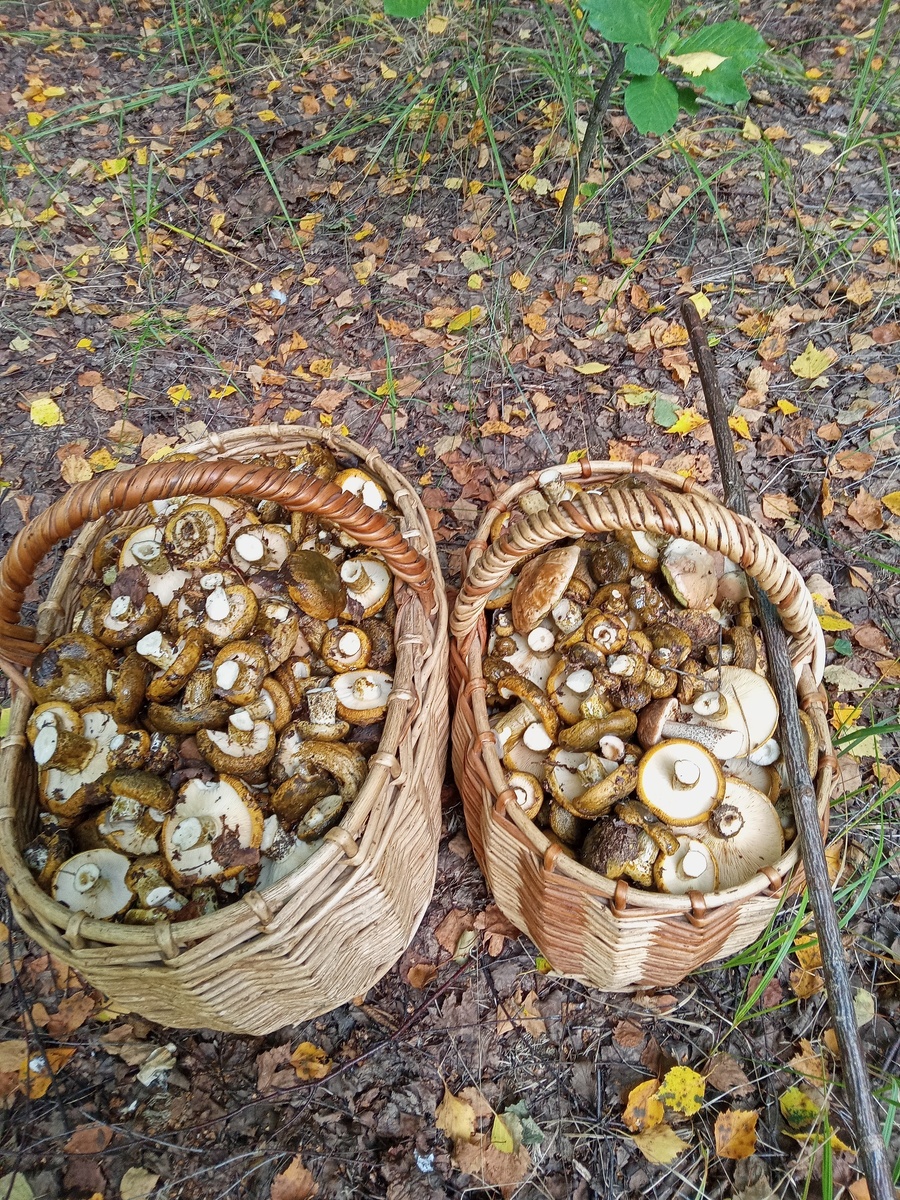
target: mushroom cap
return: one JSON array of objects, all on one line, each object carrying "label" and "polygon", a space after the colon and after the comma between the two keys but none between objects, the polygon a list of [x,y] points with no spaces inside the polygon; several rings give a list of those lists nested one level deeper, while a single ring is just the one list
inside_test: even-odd
[{"label": "mushroom cap", "polygon": [[667,824],[678,826],[694,825],[704,820],[721,799],[725,790],[725,780],[718,760],[701,745],[681,739],[669,739],[658,743],[644,754],[639,762],[637,789],[639,798],[654,814]]},{"label": "mushroom cap", "polygon": [[169,518],[164,529],[162,546],[175,563],[185,568],[208,568],[218,564],[224,550],[227,534],[225,521],[222,515],[206,501],[192,500],[181,505]]},{"label": "mushroom cap", "polygon": [[714,604],[718,585],[714,560],[710,552],[696,543],[680,538],[672,538],[665,546],[660,557],[660,568],[677,602],[690,609],[708,610]]},{"label": "mushroom cap", "polygon": [[728,778],[720,810],[725,816],[725,809],[735,809],[741,819],[733,822],[741,827],[729,837],[718,836],[712,825],[696,833],[696,837],[706,846],[718,864],[719,888],[724,889],[738,886],[753,878],[762,868],[773,865],[782,855],[784,848],[784,837],[781,819],[775,807],[765,795],[738,779]]},{"label": "mushroom cap", "polygon": [[781,781],[777,770],[772,766],[760,766],[751,762],[749,758],[734,758],[725,760],[721,765],[726,778],[726,787],[728,779],[733,777],[747,784],[768,797],[773,804],[777,798],[781,787]]},{"label": "mushroom cap", "polygon": [[387,507],[387,495],[384,489],[369,473],[358,467],[351,467],[338,472],[333,479],[334,484],[343,490],[356,496],[371,509],[379,511]]},{"label": "mushroom cap", "polygon": [[526,562],[519,573],[512,599],[512,620],[517,632],[527,634],[538,625],[562,597],[579,561],[580,549],[578,545],[569,545],[549,550]]},{"label": "mushroom cap", "polygon": [[309,616],[327,621],[340,616],[344,606],[344,590],[338,568],[330,559],[314,550],[299,549],[293,552],[286,561],[285,568],[288,590],[292,600]]},{"label": "mushroom cap", "polygon": [[612,879],[618,879],[624,876],[648,887],[652,879],[652,866],[659,853],[655,843],[640,826],[626,822],[616,815],[610,813],[600,817],[593,825],[586,837],[579,856],[582,863],[591,870]]},{"label": "mushroom cap", "polygon": [[682,834],[678,838],[678,850],[673,854],[661,854],[654,864],[653,879],[659,891],[675,895],[683,895],[692,891],[703,893],[716,891],[719,883],[716,861],[711,852],[703,842],[695,838]]},{"label": "mushroom cap", "polygon": [[741,749],[728,757],[743,757],[755,751],[772,737],[777,726],[779,713],[777,701],[773,690],[766,679],[749,669],[725,665],[707,672],[706,677],[711,688],[718,687],[726,703],[725,715],[704,718],[703,723],[716,730],[732,730],[741,735]]},{"label": "mushroom cap", "polygon": [[[234,713],[225,729],[219,730],[199,729],[194,737],[201,755],[216,771],[240,778],[250,778],[267,765],[274,755],[276,746],[276,734],[273,724],[264,719],[254,720],[249,713],[242,713],[245,719],[241,720],[239,710]],[[248,730],[240,729],[242,723],[251,726]]]},{"label": "mushroom cap", "polygon": [[[540,655],[535,653],[528,644],[525,635],[514,632],[510,640],[515,646],[515,652],[500,656],[510,665],[511,669],[536,684],[542,689],[546,689],[551,673],[560,661],[560,656],[556,653]],[[488,649],[489,654],[493,654],[497,639],[492,636]]]},{"label": "mushroom cap", "polygon": [[393,579],[391,571],[383,561],[373,556],[358,556],[344,560],[340,568],[340,576],[346,590],[346,601],[341,613],[342,619],[355,621],[374,616],[384,608],[392,593]]},{"label": "mushroom cap", "polygon": [[52,894],[55,900],[75,912],[84,912],[97,919],[109,919],[124,911],[133,901],[134,895],[124,880],[131,862],[126,856],[106,847],[81,852],[64,862],[53,877]]},{"label": "mushroom cap", "polygon": [[296,549],[296,545],[288,529],[278,524],[255,524],[238,526],[232,538],[229,553],[232,562],[242,573],[272,572],[280,569]]},{"label": "mushroom cap", "polygon": [[29,670],[31,689],[36,700],[42,703],[59,700],[79,709],[106,699],[106,672],[116,664],[111,650],[97,639],[82,633],[75,632],[63,635],[48,644],[35,658]]},{"label": "mushroom cap", "polygon": [[337,713],[343,719],[355,725],[365,726],[376,723],[384,714],[393,685],[392,677],[385,672],[364,669],[346,672],[335,677],[332,683],[337,698]]},{"label": "mushroom cap", "polygon": [[222,776],[217,780],[192,779],[181,788],[177,802],[163,824],[160,844],[176,884],[187,885],[203,881],[231,878],[258,861],[258,851],[263,829],[263,812],[245,784],[235,778]]},{"label": "mushroom cap", "polygon": [[533,775],[527,772],[514,771],[509,773],[508,780],[508,785],[515,794],[515,801],[527,817],[534,819],[540,810],[543,802],[543,794],[541,782]]}]

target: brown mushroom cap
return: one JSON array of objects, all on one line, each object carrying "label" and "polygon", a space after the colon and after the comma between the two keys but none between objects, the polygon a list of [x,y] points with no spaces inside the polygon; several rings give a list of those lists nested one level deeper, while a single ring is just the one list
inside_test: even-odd
[{"label": "brown mushroom cap", "polygon": [[522,634],[527,634],[538,625],[562,597],[579,561],[580,550],[578,544],[552,549],[526,562],[519,573],[512,599],[512,619],[516,630]]},{"label": "brown mushroom cap", "polygon": [[330,559],[316,551],[308,550],[295,550],[286,561],[285,568],[288,591],[291,597],[301,610],[309,616],[327,621],[340,616],[344,606],[344,591],[339,570]]}]

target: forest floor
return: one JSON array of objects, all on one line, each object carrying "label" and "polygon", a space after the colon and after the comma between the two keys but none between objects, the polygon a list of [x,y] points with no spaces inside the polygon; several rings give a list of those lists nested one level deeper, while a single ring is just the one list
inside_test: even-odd
[{"label": "forest floor", "polygon": [[[552,247],[574,134],[591,98],[584,65],[597,50],[564,4],[434,1],[426,22],[390,22],[371,4],[158,3],[11,3],[0,16],[0,230],[5,281],[0,306],[0,538],[3,544],[72,483],[160,456],[209,432],[269,422],[322,424],[375,447],[420,489],[453,586],[481,507],[520,473],[576,455],[664,466],[719,490],[711,434],[678,307],[685,295],[704,292],[754,518],[794,561],[817,596],[829,647],[826,675],[842,766],[831,822],[840,909],[876,1099],[896,1156],[900,1091],[900,889],[896,876],[898,752],[900,278],[896,188],[900,124],[896,6],[853,0],[740,5],[771,46],[740,114],[703,107],[666,138],[638,136],[615,93],[570,248]],[[251,1198],[626,1197],[865,1197],[854,1153],[848,1115],[816,958],[792,940],[800,926],[793,900],[761,943],[664,991],[612,996],[545,972],[536,950],[492,909],[448,781],[436,895],[410,950],[368,995],[312,1022],[262,1038],[172,1030],[120,1012],[21,935],[9,914],[0,956],[0,1197]],[[623,1119],[630,1090],[679,1064],[707,1077],[701,1110],[674,1123],[686,1146],[671,1162],[650,1162]],[[515,1105],[525,1145],[472,1163],[449,1140],[445,1087],[483,1128]],[[717,1153],[716,1119],[730,1111],[757,1113],[756,1140],[737,1158]],[[791,1125],[784,1095],[801,1084],[811,1118]],[[290,1056],[307,1042],[319,1057]]]}]

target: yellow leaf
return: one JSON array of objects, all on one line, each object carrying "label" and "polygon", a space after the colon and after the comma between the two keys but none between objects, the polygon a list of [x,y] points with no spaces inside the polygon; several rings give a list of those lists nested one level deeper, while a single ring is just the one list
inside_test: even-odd
[{"label": "yellow leaf", "polygon": [[98,473],[112,469],[119,464],[107,448],[102,448],[91,454],[88,459],[93,472]]},{"label": "yellow leaf", "polygon": [[717,1115],[714,1128],[716,1151],[719,1157],[736,1160],[747,1158],[756,1152],[756,1128],[759,1114],[755,1111],[736,1110],[730,1109]]},{"label": "yellow leaf", "polygon": [[80,338],[76,344],[76,348],[90,351],[94,351],[94,345],[91,338]]},{"label": "yellow leaf", "polygon": [[810,340],[805,350],[790,363],[790,370],[796,377],[810,380],[817,379],[835,361],[836,355],[833,351],[818,350]]},{"label": "yellow leaf", "polygon": [[121,245],[115,247],[111,247],[109,251],[109,258],[116,262],[127,262],[129,257],[129,251],[127,246]]},{"label": "yellow leaf", "polygon": [[815,156],[820,156],[830,149],[831,143],[823,140],[814,140],[803,144],[802,148]]},{"label": "yellow leaf", "polygon": [[470,327],[478,322],[482,319],[484,311],[480,305],[476,305],[453,318],[447,325],[447,329],[449,333],[455,333],[460,332]]},{"label": "yellow leaf", "polygon": [[124,1174],[120,1183],[120,1193],[121,1200],[149,1200],[160,1176],[142,1167],[130,1167]]},{"label": "yellow leaf", "polygon": [[386,80],[392,80],[397,78],[398,72],[383,62],[379,64],[382,77]]},{"label": "yellow leaf", "polygon": [[809,93],[810,97],[815,103],[822,104],[827,103],[831,95],[831,87],[819,85],[811,88]]},{"label": "yellow leaf", "polygon": [[329,358],[323,358],[321,359],[314,359],[309,365],[309,370],[310,374],[323,378],[328,378],[331,376],[333,367],[333,360]]},{"label": "yellow leaf", "polygon": [[572,368],[577,372],[583,375],[596,375],[601,374],[609,370],[609,365],[594,361],[578,365]]},{"label": "yellow leaf", "polygon": [[265,123],[279,122],[279,117],[272,109],[265,109],[258,112],[256,115],[259,120]]},{"label": "yellow leaf", "polygon": [[704,1098],[706,1082],[703,1076],[688,1067],[675,1066],[668,1071],[657,1093],[657,1097],[671,1109],[689,1116],[699,1111]]},{"label": "yellow leaf", "polygon": [[702,320],[708,316],[712,306],[708,297],[702,293],[696,293],[688,297],[696,309]]},{"label": "yellow leaf", "polygon": [[840,701],[835,701],[832,706],[832,715],[830,722],[837,732],[853,726],[862,714],[861,706],[853,706]]},{"label": "yellow leaf", "polygon": [[73,1048],[49,1048],[44,1056],[38,1055],[23,1062],[19,1069],[20,1091],[27,1093],[32,1100],[41,1098],[48,1090],[54,1077],[77,1051]]},{"label": "yellow leaf", "polygon": [[309,1042],[301,1042],[291,1056],[290,1060],[300,1080],[314,1080],[324,1078],[328,1073],[332,1064],[325,1051]]},{"label": "yellow leaf", "polygon": [[128,160],[125,156],[119,158],[103,160],[100,165],[101,170],[107,178],[115,178],[127,168]]},{"label": "yellow leaf", "polygon": [[853,623],[839,615],[834,615],[826,613],[818,615],[818,619],[822,629],[828,632],[833,632],[849,630],[853,628]]},{"label": "yellow leaf", "polygon": [[498,1150],[506,1154],[510,1154],[514,1153],[516,1148],[514,1139],[506,1125],[500,1116],[496,1115],[493,1122],[491,1132],[491,1144]]},{"label": "yellow leaf", "polygon": [[61,410],[54,400],[49,397],[41,397],[32,402],[30,409],[30,419],[35,424],[47,428],[65,424],[65,420]]},{"label": "yellow leaf", "polygon": [[435,1126],[454,1141],[459,1140],[468,1141],[473,1138],[475,1126],[475,1112],[472,1105],[453,1094],[445,1084],[444,1097],[435,1112]]},{"label": "yellow leaf", "polygon": [[296,423],[301,420],[302,420],[305,414],[301,410],[294,408],[289,408],[284,415],[284,423],[289,424]]},{"label": "yellow leaf", "polygon": [[900,491],[895,491],[887,494],[881,498],[881,502],[893,515],[900,516]]},{"label": "yellow leaf", "polygon": [[27,115],[27,119],[28,123],[31,127],[35,128],[43,122],[44,118],[42,114],[34,112],[29,112]]},{"label": "yellow leaf", "polygon": [[670,434],[687,434],[705,423],[707,419],[693,408],[676,410],[679,414],[675,423],[665,431]]},{"label": "yellow leaf", "polygon": [[637,1134],[632,1139],[645,1158],[651,1163],[662,1165],[670,1163],[688,1147],[688,1143],[679,1137],[671,1127],[665,1124],[660,1124],[645,1132]]},{"label": "yellow leaf", "polygon": [[538,181],[535,175],[528,173],[523,173],[516,181],[516,185],[526,191],[533,190]]},{"label": "yellow leaf", "polygon": [[820,1114],[820,1107],[800,1088],[795,1086],[788,1089],[779,1099],[779,1104],[782,1114],[793,1129],[804,1129],[813,1124],[818,1118]]},{"label": "yellow leaf", "polygon": [[135,163],[142,166],[147,165],[149,156],[147,147],[138,147],[135,152]]},{"label": "yellow leaf", "polygon": [[427,32],[434,35],[439,35],[444,33],[448,26],[449,22],[448,18],[441,16],[437,16],[429,19],[426,25]]},{"label": "yellow leaf", "polygon": [[333,415],[323,412],[322,411],[319,415],[320,424],[325,427],[331,427],[333,424]]},{"label": "yellow leaf", "polygon": [[517,270],[510,275],[510,285],[516,290],[523,291],[529,287],[532,278]]},{"label": "yellow leaf", "polygon": [[668,61],[676,66],[685,74],[692,77],[696,77],[706,71],[711,71],[727,60],[723,57],[712,52],[706,51],[698,51],[682,55],[668,55]]},{"label": "yellow leaf", "polygon": [[192,396],[190,389],[184,384],[174,385],[167,389],[167,393],[175,407],[179,407],[181,404],[190,400]]},{"label": "yellow leaf", "polygon": [[484,281],[481,275],[474,273],[467,278],[467,286],[469,290],[478,291],[483,290]]},{"label": "yellow leaf", "polygon": [[65,456],[62,462],[60,473],[64,482],[70,485],[81,482],[85,482],[92,477],[91,467],[83,456],[73,454]]},{"label": "yellow leaf", "polygon": [[864,277],[858,275],[847,287],[845,291],[845,297],[852,304],[857,307],[863,307],[873,300],[874,293],[872,288]]},{"label": "yellow leaf", "polygon": [[632,1089],[629,1093],[622,1119],[627,1128],[633,1132],[638,1133],[663,1123],[666,1112],[661,1101],[657,1097],[658,1083],[655,1078],[643,1082]]},{"label": "yellow leaf", "polygon": [[57,98],[66,95],[66,89],[61,86],[49,86],[41,88],[45,98]]},{"label": "yellow leaf", "polygon": [[225,222],[225,213],[213,213],[210,218],[210,227],[213,234],[218,234]]},{"label": "yellow leaf", "polygon": [[740,437],[750,439],[751,435],[746,418],[741,415],[733,415],[728,418],[728,427]]},{"label": "yellow leaf", "polygon": [[580,461],[587,457],[588,451],[586,447],[568,452],[566,459],[566,463],[569,464],[575,463]]},{"label": "yellow leaf", "polygon": [[273,26],[277,28],[286,26],[287,22],[287,19],[284,13],[276,11],[270,13],[270,19]]},{"label": "yellow leaf", "polygon": [[799,407],[789,400],[781,398],[777,402],[776,407],[785,415],[791,415],[799,411]]},{"label": "yellow leaf", "polygon": [[223,386],[211,388],[209,392],[209,398],[216,400],[222,399],[236,392],[236,388],[232,385],[221,385]]}]

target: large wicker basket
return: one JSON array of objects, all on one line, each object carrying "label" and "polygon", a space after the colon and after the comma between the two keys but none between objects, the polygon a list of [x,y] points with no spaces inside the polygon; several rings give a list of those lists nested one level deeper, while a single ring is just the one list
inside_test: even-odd
[{"label": "large wicker basket", "polygon": [[[160,462],[77,485],[17,535],[0,567],[0,647],[4,668],[19,684],[11,712],[10,732],[0,751],[0,860],[17,920],[32,939],[75,968],[120,1007],[175,1027],[202,1027],[259,1035],[318,1015],[366,991],[395,964],[413,936],[433,892],[440,821],[440,791],[448,726],[446,600],[428,517],[408,483],[375,452],[330,432],[273,425],[229,432],[183,448],[200,461]],[[396,628],[397,661],[383,736],[362,789],[339,825],[302,868],[262,892],[252,891],[227,907],[201,919],[143,927],[85,918],[52,901],[35,883],[19,851],[34,831],[37,808],[35,769],[23,732],[32,706],[20,672],[41,645],[68,627],[93,544],[113,524],[134,521],[133,511],[149,501],[183,494],[244,496],[276,501],[288,509],[322,515],[383,556],[398,578]],[[399,528],[332,484],[263,464],[259,460],[297,451],[311,440],[324,441],[340,460],[354,454],[382,482],[400,514]],[[85,525],[62,561],[39,613],[36,632],[18,624],[23,595],[45,553]]]},{"label": "large wicker basket", "polygon": [[[798,886],[798,846],[795,841],[780,860],[740,887],[705,895],[676,896],[641,890],[600,876],[562,853],[514,801],[489,723],[482,664],[487,635],[484,611],[486,598],[527,557],[559,540],[625,528],[683,537],[722,553],[744,568],[776,605],[789,635],[800,700],[818,732],[820,760],[816,783],[820,817],[825,825],[835,764],[819,682],[824,664],[824,642],[808,590],[794,567],[752,522],[735,514],[694,482],[664,470],[647,470],[633,476],[629,464],[587,460],[558,469],[562,478],[578,480],[584,489],[575,498],[525,517],[516,510],[520,496],[535,489],[542,472],[535,472],[504,492],[489,507],[468,552],[468,568],[451,617],[451,685],[457,696],[452,736],[453,767],[475,853],[498,904],[507,917],[528,934],[557,972],[611,992],[674,984],[701,965],[743,949],[767,926],[787,888]],[[498,539],[488,544],[495,521],[510,510],[517,512]]]}]

